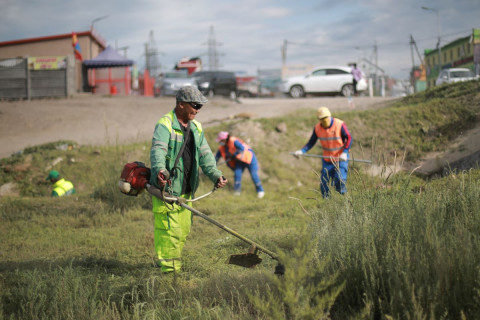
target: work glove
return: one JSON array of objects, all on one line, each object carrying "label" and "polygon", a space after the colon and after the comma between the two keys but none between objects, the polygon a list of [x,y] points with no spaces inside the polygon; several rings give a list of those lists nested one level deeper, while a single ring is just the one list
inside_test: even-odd
[{"label": "work glove", "polygon": [[348,153],[344,152],[339,156],[339,161],[344,161],[344,162],[348,161]]},{"label": "work glove", "polygon": [[297,159],[298,157],[298,156],[303,154],[303,151],[302,150],[298,150],[294,152],[294,155]]}]

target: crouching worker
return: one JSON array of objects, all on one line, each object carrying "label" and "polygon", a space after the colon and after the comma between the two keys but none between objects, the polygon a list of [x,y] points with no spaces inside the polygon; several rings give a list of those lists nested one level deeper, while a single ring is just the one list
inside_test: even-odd
[{"label": "crouching worker", "polygon": [[241,184],[243,171],[248,167],[251,177],[256,189],[258,198],[263,198],[265,194],[258,173],[258,162],[254,151],[244,142],[240,139],[230,135],[227,131],[221,131],[218,135],[216,139],[220,146],[215,157],[217,163],[221,156],[225,160],[228,167],[234,171],[234,195],[241,195]]},{"label": "crouching worker", "polygon": [[[174,196],[181,197],[188,199],[193,198],[199,182],[199,167],[205,174],[217,187],[222,188],[227,184],[227,180],[222,176],[222,172],[216,168],[215,158],[205,138],[201,124],[194,119],[207,100],[198,89],[192,86],[187,86],[180,89],[176,96],[176,104],[175,109],[165,115],[157,122],[153,136],[150,154],[151,164],[151,174],[150,183],[168,192]],[[175,204],[167,207],[161,199],[152,196],[154,220],[154,246],[158,259],[158,263],[163,273],[181,271],[181,254],[187,237],[190,232],[192,221],[192,213],[188,210]],[[166,176],[171,177],[167,182]]]},{"label": "crouching worker", "polygon": [[59,172],[55,170],[51,170],[46,178],[47,182],[49,180],[53,185],[53,189],[51,195],[51,197],[59,197],[71,195],[76,193],[76,191],[73,185],[70,181],[68,181],[63,178],[61,178]]},{"label": "crouching worker", "polygon": [[297,156],[307,152],[316,144],[319,139],[325,157],[322,161],[322,167],[320,187],[322,197],[325,198],[329,196],[329,183],[335,186],[336,191],[341,194],[345,194],[347,190],[346,185],[348,170],[349,150],[352,143],[352,138],[345,124],[342,120],[332,117],[328,108],[324,107],[320,107],[317,111],[317,117],[319,121],[314,128],[311,137],[307,143],[302,149],[295,152]]}]

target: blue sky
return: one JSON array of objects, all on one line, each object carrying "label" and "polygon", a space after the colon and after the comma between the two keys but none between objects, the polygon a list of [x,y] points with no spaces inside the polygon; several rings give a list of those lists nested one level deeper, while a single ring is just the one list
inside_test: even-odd
[{"label": "blue sky", "polygon": [[[79,1],[67,0],[1,0],[0,5],[2,16],[0,23],[0,41],[12,40],[89,30],[92,20],[104,16],[108,17],[95,23],[95,28],[112,47],[128,47],[127,57],[136,61],[141,69],[145,64],[144,48],[152,29],[157,50],[162,53],[157,60],[164,70],[172,69],[175,62],[183,57],[200,56],[206,66],[208,60],[206,44],[211,26],[215,29],[215,40],[222,44],[217,48],[222,69],[255,74],[257,69],[281,68],[281,45],[287,40],[287,65],[344,65],[364,59],[373,60],[373,44],[377,44],[378,64],[390,76],[405,80],[412,65],[409,41],[410,33],[414,37],[421,54],[425,48],[434,48],[437,40],[437,16],[435,12],[420,9],[424,6],[439,10],[441,38],[444,44],[457,38],[469,35],[472,28],[480,28],[480,0],[409,0],[397,1],[385,0],[357,1],[351,0],[323,1],[301,0],[294,1],[274,0],[244,0],[240,1],[220,0],[142,0],[138,1],[88,0]],[[419,58],[415,55],[416,64]]]}]

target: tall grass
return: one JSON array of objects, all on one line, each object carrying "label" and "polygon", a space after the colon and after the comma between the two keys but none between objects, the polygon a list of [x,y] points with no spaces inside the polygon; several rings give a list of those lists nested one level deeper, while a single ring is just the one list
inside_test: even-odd
[{"label": "tall grass", "polygon": [[408,177],[390,189],[379,189],[372,192],[351,193],[335,204],[324,206],[314,214],[314,229],[318,237],[318,252],[322,257],[331,256],[333,263],[328,267],[339,271],[347,285],[334,306],[334,314],[340,317],[357,312],[366,306],[371,306],[370,317],[381,318],[388,315],[395,319],[460,319],[463,314],[470,320],[480,315],[479,299],[480,231],[480,217],[478,213],[480,202],[480,182],[478,171],[448,176],[441,185],[432,182],[421,194],[412,192]]}]

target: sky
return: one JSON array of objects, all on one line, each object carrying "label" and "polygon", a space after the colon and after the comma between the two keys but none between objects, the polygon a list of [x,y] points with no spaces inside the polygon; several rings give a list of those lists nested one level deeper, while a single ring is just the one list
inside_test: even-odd
[{"label": "sky", "polygon": [[[89,30],[94,20],[94,29],[114,48],[129,48],[118,52],[134,60],[142,71],[145,65],[145,43],[153,43],[158,53],[157,60],[163,71],[171,70],[177,61],[184,57],[201,57],[204,67],[208,69],[208,40],[212,29],[215,40],[220,69],[255,75],[258,69],[279,69],[282,65],[281,49],[286,40],[286,64],[290,66],[307,65],[317,66],[334,65],[346,65],[354,61],[367,68],[363,59],[375,63],[374,50],[376,46],[378,65],[388,76],[399,79],[407,79],[412,65],[410,39],[412,35],[422,56],[425,49],[435,48],[439,34],[442,44],[470,35],[473,28],[480,28],[480,0],[317,0],[235,0],[141,0],[135,1],[115,0],[38,0],[0,0],[0,42]],[[414,63],[419,64],[419,56],[414,51]]]}]

